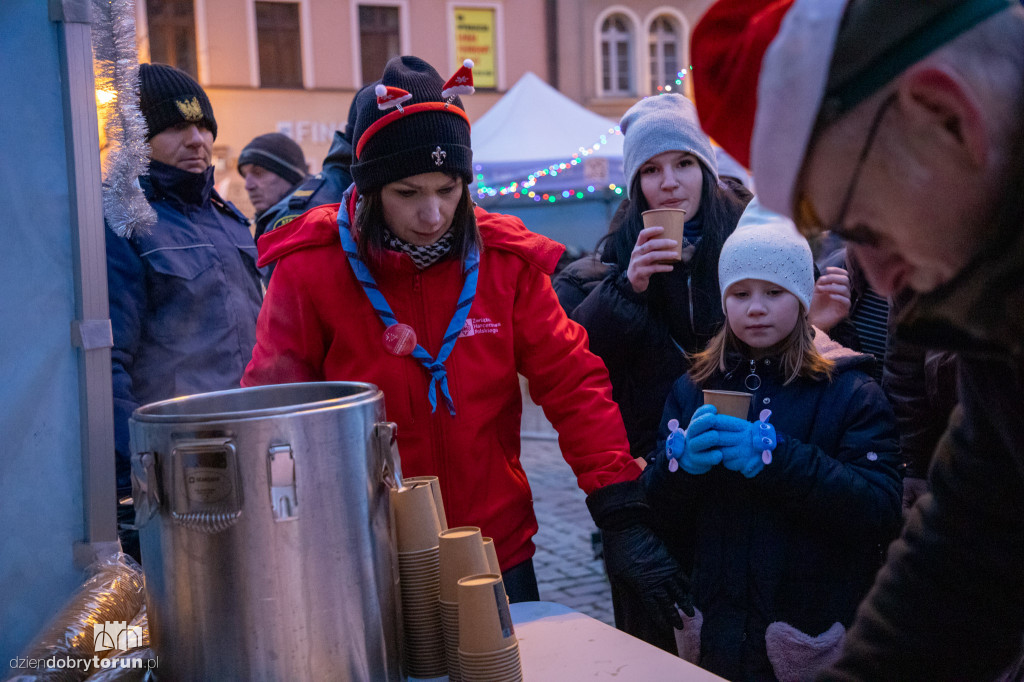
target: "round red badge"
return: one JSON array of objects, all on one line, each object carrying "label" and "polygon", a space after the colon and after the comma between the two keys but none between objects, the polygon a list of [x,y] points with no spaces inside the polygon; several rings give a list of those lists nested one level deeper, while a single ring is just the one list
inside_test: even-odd
[{"label": "round red badge", "polygon": [[405,356],[411,354],[417,344],[417,339],[416,334],[412,327],[408,325],[400,323],[396,323],[386,328],[383,335],[383,343],[386,350],[390,353],[397,356]]}]

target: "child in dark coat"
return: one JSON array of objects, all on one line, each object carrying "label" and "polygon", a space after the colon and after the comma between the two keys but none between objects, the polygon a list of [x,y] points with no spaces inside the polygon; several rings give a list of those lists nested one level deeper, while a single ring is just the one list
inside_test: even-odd
[{"label": "child in dark coat", "polygon": [[[729,680],[807,680],[838,655],[846,626],[871,585],[885,546],[900,524],[900,461],[894,416],[879,386],[859,369],[869,358],[835,345],[808,323],[807,313],[814,284],[811,250],[789,221],[760,207],[756,200],[747,207],[734,234],[724,243],[718,271],[727,324],[696,359],[690,372],[676,382],[666,404],[660,429],[664,445],[649,472],[653,503],[666,514],[695,520],[697,528],[693,575],[693,596],[698,612],[677,635],[683,655]],[[722,414],[704,401],[703,388],[751,393],[750,405],[743,418]]]}]

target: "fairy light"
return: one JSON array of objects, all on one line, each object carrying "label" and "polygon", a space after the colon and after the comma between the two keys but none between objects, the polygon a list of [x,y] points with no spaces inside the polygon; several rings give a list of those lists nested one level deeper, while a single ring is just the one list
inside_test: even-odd
[{"label": "fairy light", "polygon": [[[560,172],[567,172],[607,144],[610,136],[623,134],[617,124],[600,135],[597,141],[587,147],[581,146],[569,159],[555,163],[531,173],[523,180],[518,180],[503,186],[489,186],[484,184],[484,174],[476,173],[477,187],[476,192],[478,199],[508,196],[517,199],[531,199],[536,202],[545,201],[551,203],[561,200],[582,199],[591,194],[597,192],[599,188],[591,184],[586,186],[585,190],[572,188],[555,194],[545,193],[539,195],[531,189],[544,177],[557,177]],[[682,86],[687,75],[686,67],[677,72],[674,82],[656,87],[658,93],[673,92],[673,86]],[[606,186],[608,191],[616,195],[623,195],[623,188],[611,183]],[[689,65],[688,70],[692,72],[693,66]]]}]

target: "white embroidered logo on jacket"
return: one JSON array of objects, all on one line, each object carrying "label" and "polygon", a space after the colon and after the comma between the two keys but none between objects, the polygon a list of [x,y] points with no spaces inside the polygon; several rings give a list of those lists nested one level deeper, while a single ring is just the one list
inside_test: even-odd
[{"label": "white embroidered logo on jacket", "polygon": [[467,318],[466,322],[458,337],[460,338],[483,334],[499,334],[502,324],[491,320],[488,318],[485,317],[481,318]]}]

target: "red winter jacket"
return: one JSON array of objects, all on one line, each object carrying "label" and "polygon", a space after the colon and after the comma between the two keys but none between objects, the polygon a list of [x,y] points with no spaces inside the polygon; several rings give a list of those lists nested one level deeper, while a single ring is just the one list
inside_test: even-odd
[{"label": "red winter jacket", "polygon": [[[387,419],[396,422],[403,475],[438,475],[442,490],[449,525],[475,525],[494,540],[503,571],[533,556],[532,537],[537,529],[529,484],[520,462],[521,396],[517,372],[528,378],[531,394],[560,434],[560,450],[587,494],[607,484],[635,479],[641,471],[631,458],[621,415],[612,400],[608,374],[601,360],[590,353],[584,328],[566,318],[548,279],[563,250],[557,243],[528,231],[518,218],[475,210],[483,242],[477,292],[463,331],[446,362],[450,392],[458,415],[452,418],[438,394],[438,409],[432,413],[427,397],[429,377],[413,356],[396,357],[385,350],[382,339],[384,327],[353,273],[339,243],[336,204],[315,208],[290,224],[266,234],[259,242],[260,265],[278,261],[257,325],[257,342],[241,385],[333,380],[372,382],[384,391]],[[421,271],[404,252],[384,251],[369,265],[397,320],[413,327],[422,346],[433,355],[437,353],[464,283],[459,260],[443,260]]]}]

